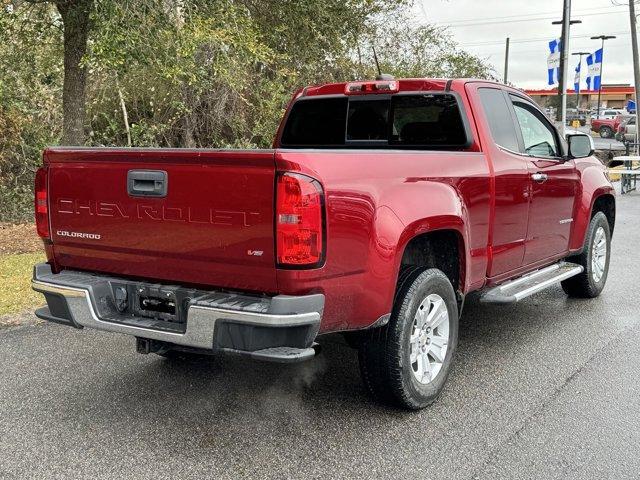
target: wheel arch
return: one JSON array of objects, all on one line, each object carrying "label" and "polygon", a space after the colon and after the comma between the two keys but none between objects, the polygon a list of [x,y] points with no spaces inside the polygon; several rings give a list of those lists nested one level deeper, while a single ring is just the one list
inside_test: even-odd
[{"label": "wheel arch", "polygon": [[611,235],[612,237],[615,225],[616,209],[615,199],[614,195],[609,193],[605,193],[595,198],[592,205],[590,219],[598,212],[604,213],[607,218]]},{"label": "wheel arch", "polygon": [[570,250],[572,254],[580,251],[584,248],[584,244],[588,227],[591,220],[597,211],[602,211],[607,217],[611,233],[613,233],[615,225],[616,206],[615,203],[615,192],[610,183],[603,184],[605,179],[600,169],[587,169],[583,174],[583,184],[585,187],[581,199],[578,203],[574,220],[574,228],[572,234],[570,245]]},{"label": "wheel arch", "polygon": [[408,235],[399,253],[399,259],[397,263],[397,275],[399,276],[403,266],[410,266],[438,268],[446,275],[456,292],[460,293],[464,291],[466,269],[466,244],[464,235],[460,228],[449,227],[426,231],[416,232],[412,235]]}]

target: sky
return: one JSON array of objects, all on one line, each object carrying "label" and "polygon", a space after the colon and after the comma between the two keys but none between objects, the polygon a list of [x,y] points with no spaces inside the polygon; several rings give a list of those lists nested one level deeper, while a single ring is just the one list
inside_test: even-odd
[{"label": "sky", "polygon": [[[499,77],[503,76],[506,37],[510,37],[509,81],[519,88],[547,88],[547,71],[548,41],[561,36],[561,25],[552,25],[551,21],[562,19],[563,0],[417,0],[416,17],[419,21],[447,27],[460,47],[483,58],[494,67]],[[618,6],[623,0],[572,0],[572,20],[582,20],[582,24],[571,25],[570,52],[592,52],[600,47],[601,41],[588,38],[597,35],[617,35],[616,39],[605,41],[603,68],[603,84],[614,83],[633,84],[633,70],[628,5]],[[569,76],[568,87],[573,88],[574,71],[579,57],[575,56],[569,58]],[[586,88],[585,78],[586,62],[583,56],[581,88]],[[640,14],[640,5],[636,5],[636,13]]]}]

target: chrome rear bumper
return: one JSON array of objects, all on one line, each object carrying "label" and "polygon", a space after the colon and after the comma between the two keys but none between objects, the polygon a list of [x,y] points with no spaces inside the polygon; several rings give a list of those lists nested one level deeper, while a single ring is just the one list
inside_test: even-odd
[{"label": "chrome rear bumper", "polygon": [[53,275],[48,264],[39,264],[34,268],[33,289],[44,294],[48,305],[37,310],[36,315],[42,319],[79,328],[84,327],[124,334],[190,348],[248,355],[267,360],[271,353],[277,361],[298,360],[313,356],[312,345],[319,329],[324,303],[324,296],[320,294],[299,297],[287,296],[264,297],[218,292],[197,292],[205,294],[189,300],[185,324],[181,325],[181,331],[172,331],[167,328],[158,328],[159,322],[125,313],[119,313],[113,308],[114,300],[113,285],[130,281],[112,277],[103,277],[75,271],[65,271]]}]

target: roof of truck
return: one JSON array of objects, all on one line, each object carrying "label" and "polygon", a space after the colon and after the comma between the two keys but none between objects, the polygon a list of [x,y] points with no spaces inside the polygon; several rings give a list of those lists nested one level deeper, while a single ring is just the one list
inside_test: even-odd
[{"label": "roof of truck", "polygon": [[[381,83],[396,82],[398,86],[398,91],[409,91],[444,90],[449,80],[445,79],[393,79],[391,80],[365,80],[361,82]],[[335,95],[344,94],[348,84],[353,83],[361,83],[359,82],[339,82],[307,87],[301,92],[301,96]]]},{"label": "roof of truck", "polygon": [[341,95],[346,93],[347,86],[358,84],[383,84],[392,82],[396,83],[394,91],[388,93],[406,92],[427,91],[443,91],[448,90],[453,82],[462,84],[472,82],[492,83],[502,87],[513,88],[490,80],[483,79],[465,78],[448,79],[438,78],[406,78],[400,79],[386,78],[378,80],[369,80],[346,82],[331,83],[320,85],[307,86],[303,89],[299,90],[295,96],[296,98],[303,97],[327,95]]}]

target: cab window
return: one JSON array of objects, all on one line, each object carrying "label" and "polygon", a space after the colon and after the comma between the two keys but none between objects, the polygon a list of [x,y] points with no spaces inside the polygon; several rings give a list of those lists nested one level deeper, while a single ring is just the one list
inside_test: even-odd
[{"label": "cab window", "polygon": [[376,94],[359,97],[323,97],[299,99],[293,106],[284,127],[281,145],[290,148],[380,148],[443,149],[458,150],[468,148],[471,144],[471,137],[468,131],[463,110],[455,95],[447,92],[425,92],[418,94],[380,95]]},{"label": "cab window", "polygon": [[522,153],[530,156],[552,158],[560,156],[560,151],[557,143],[555,131],[545,118],[536,108],[524,101],[519,100],[517,97],[511,97],[516,116],[523,140],[523,148]]}]

